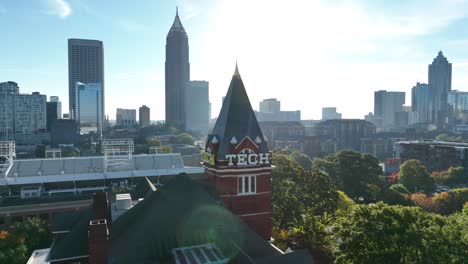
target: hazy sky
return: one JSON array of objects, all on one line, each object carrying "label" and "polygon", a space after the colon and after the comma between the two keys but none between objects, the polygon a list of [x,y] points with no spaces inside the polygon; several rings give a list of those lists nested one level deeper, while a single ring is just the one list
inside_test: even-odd
[{"label": "hazy sky", "polygon": [[323,106],[336,106],[345,118],[361,118],[373,109],[373,91],[382,89],[407,92],[406,103],[410,103],[410,89],[418,81],[427,83],[427,66],[441,49],[453,65],[452,89],[468,90],[468,0],[417,0],[413,1],[353,0],[346,1],[334,0],[196,0],[164,1],[153,0],[117,1],[73,0],[0,0],[0,81],[18,81],[22,92],[39,91],[44,94],[60,96],[64,110],[68,109],[68,93],[67,38],[86,38],[103,40],[105,54],[106,112],[114,120],[116,108],[137,108],[144,103],[151,108],[151,120],[164,120],[164,82],[165,38],[174,18],[176,4],[189,37],[191,72],[191,80],[209,80],[213,116],[217,116],[233,72],[236,59],[254,109],[258,109],[258,101],[275,97],[281,100],[283,110],[302,110],[303,119],[319,119]]}]

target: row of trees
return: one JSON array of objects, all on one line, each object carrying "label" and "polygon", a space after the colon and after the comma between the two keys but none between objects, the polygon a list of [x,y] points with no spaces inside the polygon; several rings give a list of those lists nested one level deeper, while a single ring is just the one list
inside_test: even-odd
[{"label": "row of trees", "polygon": [[13,231],[0,231],[0,263],[18,264],[22,264],[26,263],[32,252],[36,249],[46,248],[49,247],[52,241],[52,237],[45,222],[37,218],[31,218],[33,219],[28,219],[23,222],[15,224]]},{"label": "row of trees", "polygon": [[[321,159],[312,161],[311,170],[303,168],[297,161],[308,165],[308,160],[293,152],[274,153],[273,160],[275,167],[273,173],[273,212],[274,236],[278,245],[284,249],[288,247],[309,248],[321,263],[429,263],[459,263],[467,256],[468,236],[468,225],[464,224],[468,219],[467,190],[445,193],[430,197],[417,191],[433,189],[434,181],[421,164],[415,161],[407,162],[393,184],[386,182],[377,159],[370,155],[349,151],[342,151]],[[436,210],[429,210],[417,202],[423,194],[434,202]],[[439,214],[452,214],[445,217]],[[401,205],[419,205],[419,207]],[[465,205],[464,211],[460,212]]]}]

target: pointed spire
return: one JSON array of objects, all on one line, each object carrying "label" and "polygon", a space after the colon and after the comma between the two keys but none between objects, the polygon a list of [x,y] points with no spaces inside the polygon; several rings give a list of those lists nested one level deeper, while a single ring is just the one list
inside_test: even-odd
[{"label": "pointed spire", "polygon": [[176,6],[176,16],[178,16],[178,6]]},{"label": "pointed spire", "polygon": [[173,34],[176,33],[181,33],[185,35],[186,35],[185,29],[184,29],[182,24],[180,20],[180,18],[178,14],[178,6],[176,6],[176,15],[174,21],[168,34],[168,36]]},{"label": "pointed spire", "polygon": [[237,60],[236,61],[235,71],[233,75],[235,77],[240,77],[240,74],[238,69]]}]

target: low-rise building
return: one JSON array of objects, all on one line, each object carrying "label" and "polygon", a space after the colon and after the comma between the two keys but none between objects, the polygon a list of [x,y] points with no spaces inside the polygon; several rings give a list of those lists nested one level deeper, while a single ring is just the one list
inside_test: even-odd
[{"label": "low-rise building", "polygon": [[395,157],[400,158],[402,163],[407,160],[414,159],[420,160],[422,164],[426,167],[429,172],[446,170],[451,167],[461,166],[468,170],[468,143],[462,143],[427,140],[416,140],[414,141],[400,141],[395,143]]}]

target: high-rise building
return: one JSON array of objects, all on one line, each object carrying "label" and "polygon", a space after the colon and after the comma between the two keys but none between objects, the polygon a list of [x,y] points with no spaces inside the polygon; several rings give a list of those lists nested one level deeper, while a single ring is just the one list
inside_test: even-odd
[{"label": "high-rise building", "polygon": [[145,105],[144,105],[139,108],[139,126],[142,127],[146,127],[150,125],[150,108]]},{"label": "high-rise building", "polygon": [[468,125],[468,92],[464,92],[453,90],[448,93],[447,101],[450,113],[449,114],[451,125]]},{"label": "high-rise building", "polygon": [[22,135],[29,135],[41,132],[45,132],[47,127],[46,100],[46,96],[34,91],[32,94],[20,94],[18,85],[13,82],[9,82],[5,83],[0,83],[0,140],[14,140]]},{"label": "high-rise building", "polygon": [[204,134],[208,133],[210,112],[209,105],[209,83],[206,81],[190,81],[187,83],[186,94],[186,130]]},{"label": "high-rise building", "polygon": [[132,127],[136,125],[136,109],[125,109],[117,108],[116,117],[116,124],[117,126],[128,127]]},{"label": "high-rise building", "polygon": [[411,110],[413,117],[413,123],[418,124],[427,124],[429,120],[431,100],[430,99],[430,93],[428,84],[418,82],[412,89],[411,106]]},{"label": "high-rise building", "polygon": [[279,101],[275,98],[271,98],[269,99],[265,99],[259,103],[259,112],[264,113],[276,113],[280,112],[281,108],[280,101]]},{"label": "high-rise building", "polygon": [[100,116],[104,116],[105,104],[104,59],[103,42],[98,40],[78,39],[68,39],[68,56],[69,90],[69,111],[72,119],[75,119],[76,104],[75,93],[75,86],[76,82],[85,83],[83,84],[99,83],[101,87],[101,100],[100,105],[102,106]]},{"label": "high-rise building", "polygon": [[0,85],[0,95],[13,94],[18,94],[19,92],[19,87],[17,83],[12,81],[7,81],[9,82],[1,82]]},{"label": "high-rise building", "polygon": [[301,121],[301,111],[297,110],[298,111],[281,111],[281,102],[274,98],[269,99],[265,99],[260,102],[259,106],[260,111],[255,112],[257,120],[260,122],[265,122],[269,121],[278,122],[284,122]]},{"label": "high-rise building", "polygon": [[50,131],[51,127],[51,126],[56,120],[60,118],[59,114],[58,116],[58,111],[57,102],[47,102],[46,105],[47,127],[47,131]]},{"label": "high-rise building", "polygon": [[165,74],[165,107],[166,123],[185,129],[186,113],[185,98],[186,100],[186,85],[190,78],[189,50],[188,37],[178,15],[178,11],[176,13],[175,19],[169,32],[166,39],[166,51]]},{"label": "high-rise building", "polygon": [[431,102],[430,110],[431,110],[430,120],[432,124],[442,127],[447,123],[447,119],[449,110],[448,108],[447,101],[448,92],[451,91],[452,69],[452,64],[448,62],[447,58],[443,56],[442,50],[441,52],[440,50],[437,56],[429,66],[428,75],[428,83],[430,92]]},{"label": "high-rise building", "polygon": [[103,116],[102,105],[102,88],[101,84],[97,83],[92,83],[84,84],[76,81],[75,90],[75,119],[78,123],[81,134],[86,134],[92,132],[99,133],[97,134],[102,135]]},{"label": "high-rise building", "polygon": [[403,110],[403,106],[405,103],[405,92],[395,92],[382,90],[374,92],[374,116],[382,118],[382,127],[384,130],[388,130],[395,126],[395,113]]},{"label": "high-rise building", "polygon": [[61,118],[62,116],[62,105],[60,100],[58,96],[50,96],[50,100],[48,101],[52,102],[56,102],[57,104],[57,110],[58,118]]},{"label": "high-rise building", "polygon": [[337,112],[337,108],[335,107],[325,107],[323,108],[322,109],[322,120],[340,119],[342,118],[342,114]]}]

